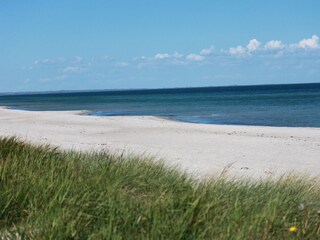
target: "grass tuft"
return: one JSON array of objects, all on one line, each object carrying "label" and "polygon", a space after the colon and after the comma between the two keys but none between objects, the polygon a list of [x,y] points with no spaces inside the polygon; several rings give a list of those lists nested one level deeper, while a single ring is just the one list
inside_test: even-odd
[{"label": "grass tuft", "polygon": [[80,153],[69,151],[63,152],[49,146],[34,146],[13,138],[1,138],[0,146],[0,239],[19,237],[23,239],[291,239],[320,239],[320,219],[318,213],[320,209],[320,188],[316,180],[293,176],[284,177],[278,180],[251,181],[229,180],[220,176],[209,181],[196,181],[187,175],[166,166],[162,163],[139,157],[130,157],[116,156],[109,153]]}]

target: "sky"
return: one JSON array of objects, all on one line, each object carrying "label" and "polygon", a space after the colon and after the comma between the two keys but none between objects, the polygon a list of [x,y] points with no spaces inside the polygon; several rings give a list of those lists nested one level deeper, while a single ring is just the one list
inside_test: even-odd
[{"label": "sky", "polygon": [[320,82],[320,0],[271,0],[265,1],[239,0],[163,0],[159,1],[141,0],[87,0],[67,1],[57,0],[53,1],[33,0],[0,0],[0,92],[45,91],[103,89],[124,89],[190,87],[265,84],[308,83]]}]

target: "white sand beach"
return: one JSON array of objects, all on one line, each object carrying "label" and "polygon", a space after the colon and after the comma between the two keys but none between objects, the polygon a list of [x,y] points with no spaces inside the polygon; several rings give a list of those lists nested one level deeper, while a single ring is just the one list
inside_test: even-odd
[{"label": "white sand beach", "polygon": [[86,151],[107,149],[112,152],[142,154],[154,156],[158,159],[163,159],[166,163],[174,165],[198,176],[202,176],[219,174],[227,167],[230,176],[240,176],[257,178],[261,177],[278,176],[282,174],[294,172],[316,176],[320,175],[320,128],[300,128],[216,125],[196,124],[172,121],[155,117],[101,117],[80,115],[81,112],[36,112],[17,110],[10,110],[3,107],[0,111],[0,136],[16,136],[24,140],[39,144],[49,144],[65,149],[72,149]]}]

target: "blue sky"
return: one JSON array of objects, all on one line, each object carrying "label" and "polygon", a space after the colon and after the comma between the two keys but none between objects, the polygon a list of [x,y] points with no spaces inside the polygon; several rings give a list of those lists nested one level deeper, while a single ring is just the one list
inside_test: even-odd
[{"label": "blue sky", "polygon": [[9,0],[0,0],[0,92],[23,91],[148,88],[236,85],[320,82],[320,1],[316,0],[303,1],[287,0],[280,1],[270,0],[266,1],[232,0],[204,0],[200,1],[190,0],[164,0],[160,1],[140,0],[45,1],[37,0],[21,1]]}]

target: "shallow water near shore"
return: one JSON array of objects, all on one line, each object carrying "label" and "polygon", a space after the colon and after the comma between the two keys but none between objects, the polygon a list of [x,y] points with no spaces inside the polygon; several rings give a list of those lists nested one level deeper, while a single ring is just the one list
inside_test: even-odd
[{"label": "shallow water near shore", "polygon": [[89,115],[100,116],[163,116],[174,120],[198,123],[273,126],[304,127],[320,127],[320,84],[292,84],[288,85],[235,86],[225,87],[188,88],[143,90],[70,92],[31,94],[0,95],[0,104],[11,108],[38,111],[85,110],[90,111]]}]

